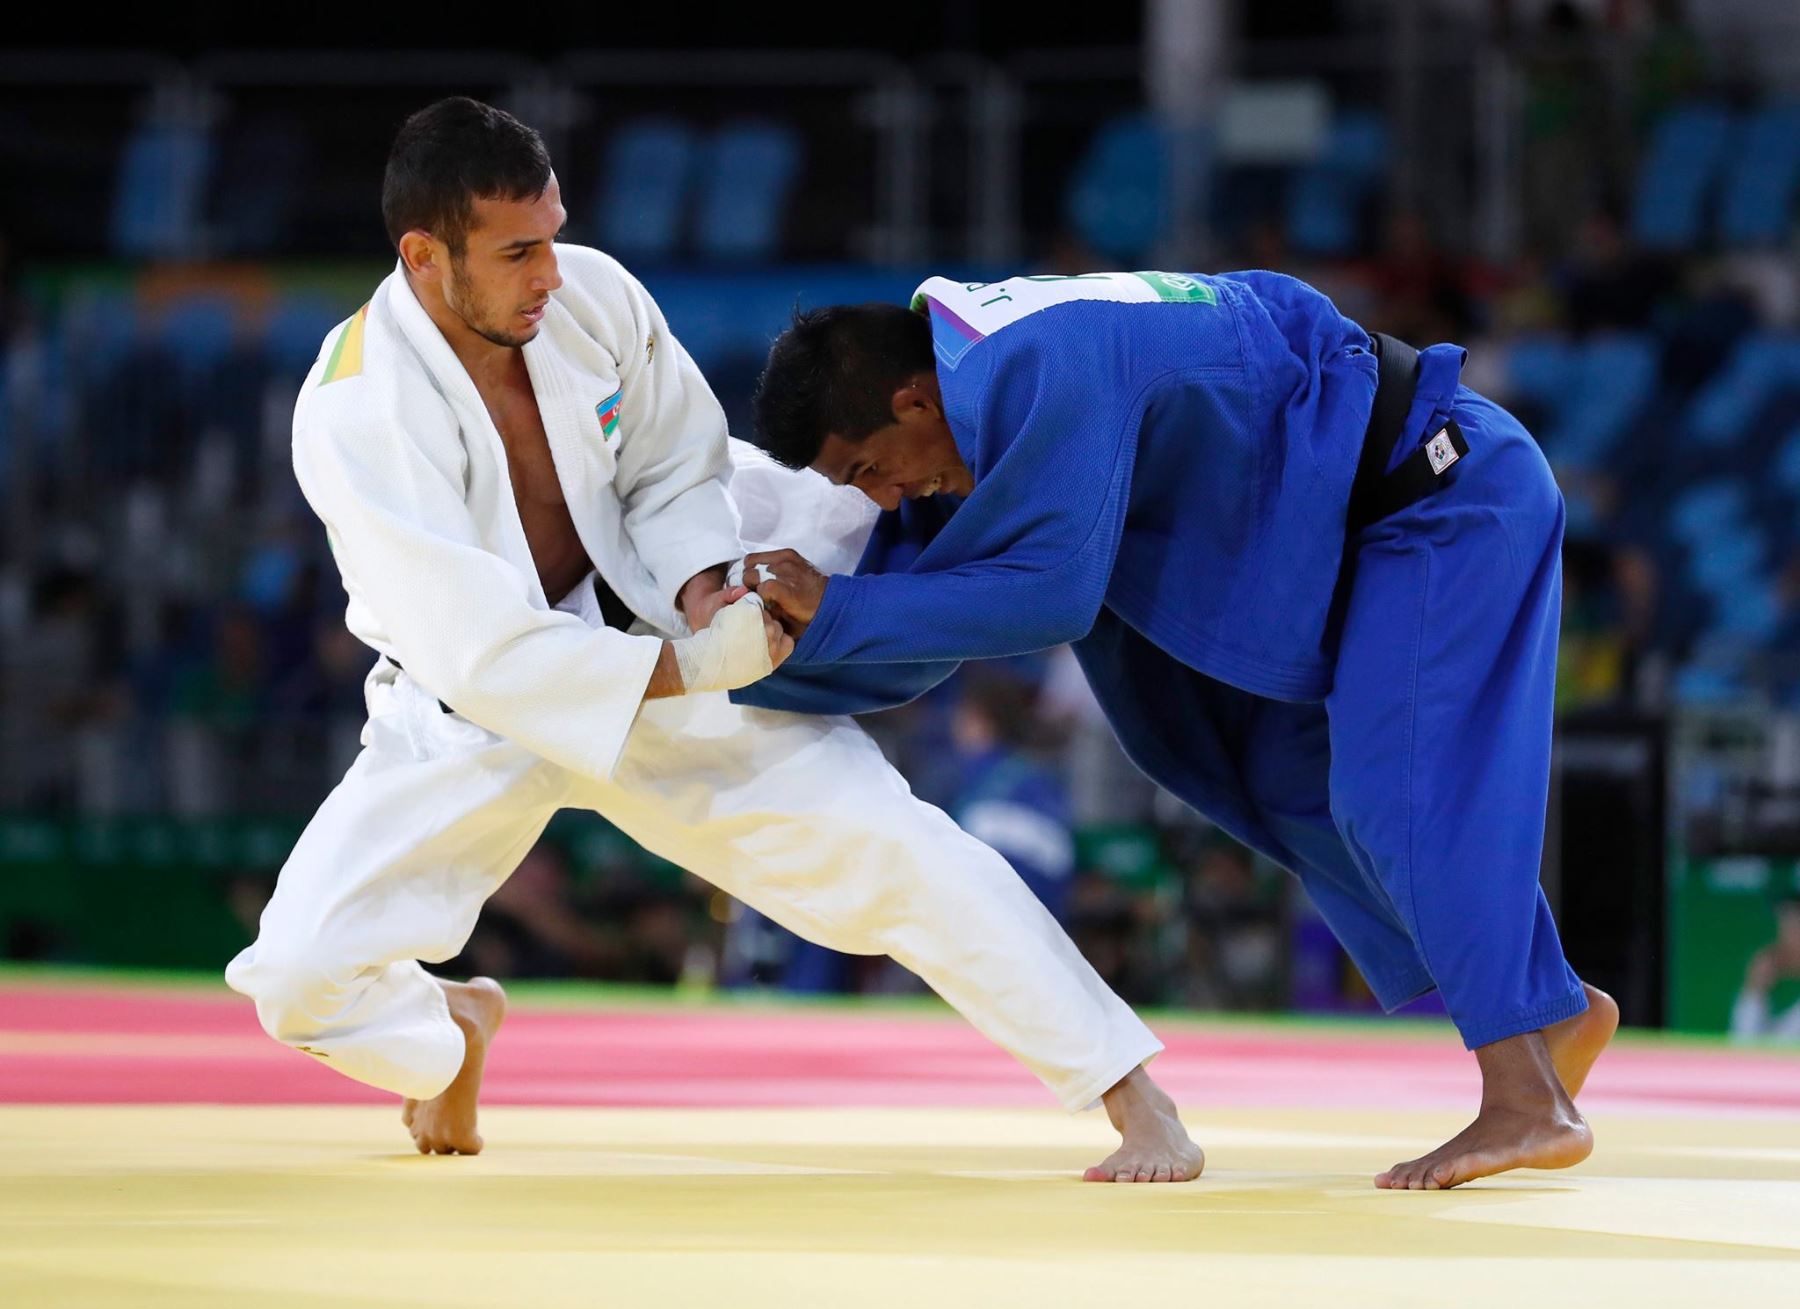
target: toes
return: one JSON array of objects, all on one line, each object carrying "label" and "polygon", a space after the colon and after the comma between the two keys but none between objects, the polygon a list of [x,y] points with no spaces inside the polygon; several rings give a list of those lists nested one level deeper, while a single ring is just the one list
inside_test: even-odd
[{"label": "toes", "polygon": [[1375,1186],[1380,1189],[1401,1190],[1415,1190],[1426,1189],[1427,1161],[1421,1159],[1399,1163],[1375,1178]]},{"label": "toes", "polygon": [[1157,1166],[1150,1180],[1154,1182],[1166,1183],[1174,1180],[1175,1170],[1171,1165],[1165,1163]]},{"label": "toes", "polygon": [[1100,1165],[1095,1165],[1086,1169],[1083,1174],[1083,1180],[1087,1182],[1113,1182],[1113,1174]]},{"label": "toes", "polygon": [[1136,1173],[1135,1165],[1122,1165],[1115,1170],[1114,1179],[1115,1183],[1133,1183]]},{"label": "toes", "polygon": [[1454,1163],[1446,1162],[1438,1165],[1430,1170],[1427,1182],[1428,1189],[1449,1189],[1457,1184],[1457,1169]]}]

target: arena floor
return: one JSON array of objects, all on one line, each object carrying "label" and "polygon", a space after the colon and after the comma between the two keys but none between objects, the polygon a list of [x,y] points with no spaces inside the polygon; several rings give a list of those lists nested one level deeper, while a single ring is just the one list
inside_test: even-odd
[{"label": "arena floor", "polygon": [[1210,1158],[1194,1185],[1119,1187],[1075,1180],[1111,1146],[1103,1116],[1058,1114],[1033,1081],[954,1018],[932,1011],[521,999],[490,1058],[486,1153],[475,1159],[413,1155],[393,1103],[265,1041],[246,1004],[218,990],[0,980],[0,1306],[680,1306],[1161,1304],[1386,1306],[1421,1297],[1462,1305],[1800,1303],[1800,1056],[1627,1040],[1601,1062],[1583,1099],[1600,1141],[1593,1159],[1567,1174],[1516,1174],[1447,1193],[1378,1193],[1369,1177],[1460,1128],[1474,1097],[1474,1068],[1444,1028],[1156,1022],[1170,1049],[1156,1064]]}]

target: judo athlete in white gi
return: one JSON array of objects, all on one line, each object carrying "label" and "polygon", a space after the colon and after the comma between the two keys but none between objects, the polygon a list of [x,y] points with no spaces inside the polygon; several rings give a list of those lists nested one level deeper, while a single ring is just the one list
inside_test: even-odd
[{"label": "judo athlete in white gi", "polygon": [[1071,1110],[1103,1100],[1125,1143],[1090,1175],[1099,1180],[1188,1180],[1203,1164],[1167,1098],[1141,1068],[1161,1045],[1094,972],[1004,861],[919,800],[852,721],[736,707],[724,693],[767,674],[792,645],[726,569],[744,553],[731,500],[724,414],[641,285],[604,253],[553,243],[566,217],[542,141],[511,116],[459,97],[424,109],[403,127],[389,160],[382,209],[401,260],[367,305],[328,337],[295,407],[293,460],[301,488],[326,527],[349,599],[349,628],[382,656],[367,678],[364,749],[297,842],[251,944],[226,972],[271,1035],[351,1077],[407,1098],[403,1116],[421,1153],[479,1151],[476,1111],[483,1060],[505,1011],[497,984],[439,982],[419,965],[457,955],[485,902],[563,806],[594,809],[650,850],[691,870],[801,935],[842,951],[891,954],[1024,1064]]}]

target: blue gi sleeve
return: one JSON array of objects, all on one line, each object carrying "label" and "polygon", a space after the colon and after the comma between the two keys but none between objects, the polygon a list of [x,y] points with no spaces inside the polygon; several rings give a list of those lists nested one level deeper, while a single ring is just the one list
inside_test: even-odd
[{"label": "blue gi sleeve", "polygon": [[[817,614],[787,663],[794,668],[836,663],[951,661],[1005,656],[1043,649],[1077,639],[1089,630],[1102,603],[1122,529],[1137,434],[1131,397],[1097,379],[1093,364],[1076,369],[1034,337],[991,358],[985,376],[957,383],[976,387],[958,443],[977,478],[976,488],[906,572],[830,578]],[[984,343],[999,352],[1001,340]]]},{"label": "blue gi sleeve", "polygon": [[850,663],[793,667],[790,660],[768,678],[729,693],[733,702],[751,707],[823,715],[868,713],[898,707],[919,697],[949,677],[959,666],[958,662]]}]

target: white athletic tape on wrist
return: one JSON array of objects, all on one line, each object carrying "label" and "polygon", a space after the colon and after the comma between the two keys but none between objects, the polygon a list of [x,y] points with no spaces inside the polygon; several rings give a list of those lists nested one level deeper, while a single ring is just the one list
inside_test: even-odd
[{"label": "white athletic tape on wrist", "polygon": [[672,643],[685,692],[726,691],[749,685],[772,672],[761,599],[753,594],[721,609],[708,627],[696,634]]}]

